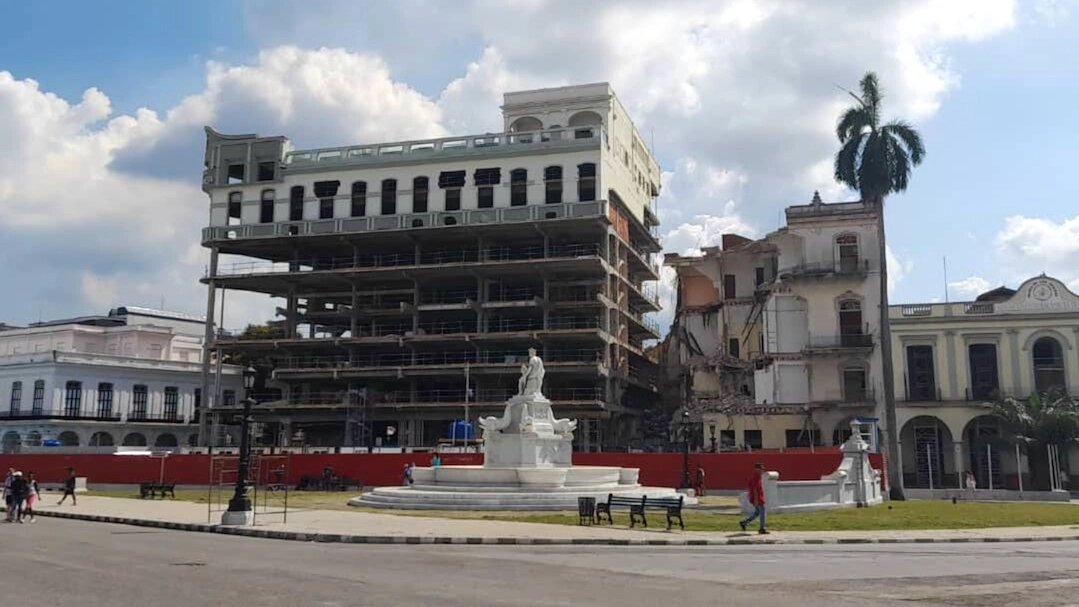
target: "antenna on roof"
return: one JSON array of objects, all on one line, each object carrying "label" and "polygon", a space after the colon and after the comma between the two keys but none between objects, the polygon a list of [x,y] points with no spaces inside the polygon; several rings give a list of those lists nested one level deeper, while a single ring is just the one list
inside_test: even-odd
[{"label": "antenna on roof", "polygon": [[949,303],[948,285],[947,270],[947,263],[946,256],[943,256],[944,287],[944,297],[945,303]]}]

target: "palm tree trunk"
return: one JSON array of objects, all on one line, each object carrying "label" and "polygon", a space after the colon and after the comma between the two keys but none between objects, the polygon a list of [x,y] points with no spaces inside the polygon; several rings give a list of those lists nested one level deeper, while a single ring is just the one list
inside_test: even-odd
[{"label": "palm tree trunk", "polygon": [[895,387],[889,314],[887,268],[884,210],[884,197],[880,195],[875,202],[878,207],[878,256],[880,267],[880,332],[884,401],[886,454],[886,463],[890,500],[904,500],[902,466],[899,448],[899,434],[901,429],[897,427],[897,420],[895,398]]}]

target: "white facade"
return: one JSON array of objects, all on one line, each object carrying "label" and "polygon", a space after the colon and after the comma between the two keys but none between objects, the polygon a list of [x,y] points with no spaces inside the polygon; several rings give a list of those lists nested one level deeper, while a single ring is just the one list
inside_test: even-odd
[{"label": "white facade", "polygon": [[[1028,491],[1033,485],[1030,475],[1041,476],[1044,470],[1032,470],[1025,453],[1017,463],[1014,449],[1005,449],[996,439],[1002,431],[989,413],[990,402],[1005,395],[1020,398],[1056,390],[1074,396],[1079,395],[1079,297],[1058,280],[1044,275],[1030,278],[1015,290],[1002,287],[979,296],[975,301],[890,306],[898,422],[906,486],[923,487],[959,487],[964,473],[971,470],[981,488],[1018,488],[1017,469],[1022,471]],[[1061,470],[1073,477],[1079,469],[1079,449],[1062,450]],[[1041,452],[1034,459],[1044,461]]]},{"label": "white facade", "polygon": [[[134,313],[121,317],[92,317],[0,331],[0,439],[5,452],[48,445],[106,447],[123,445],[172,447],[190,444],[198,429],[194,424],[201,401],[201,338],[194,336],[190,320],[177,320],[174,327],[127,323],[169,320],[165,318],[152,319]],[[227,398],[242,399],[239,367],[223,365],[221,383]]]}]

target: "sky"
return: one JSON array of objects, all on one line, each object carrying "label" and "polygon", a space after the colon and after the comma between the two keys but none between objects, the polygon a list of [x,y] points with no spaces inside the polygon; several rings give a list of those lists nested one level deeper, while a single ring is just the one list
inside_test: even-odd
[{"label": "sky", "polygon": [[[888,198],[887,223],[892,302],[902,303],[968,299],[985,290],[1047,272],[1079,292],[1079,149],[1069,138],[1079,126],[1079,0],[732,1],[421,0],[308,2],[191,0],[181,3],[102,2],[5,3],[0,9],[0,279],[0,321],[11,324],[97,313],[118,305],[144,305],[204,314],[205,288],[199,284],[209,255],[199,244],[201,227],[208,223],[208,200],[199,188],[204,124],[222,131],[287,135],[297,147],[322,147],[499,130],[502,92],[596,81],[610,81],[664,169],[658,207],[665,250],[685,254],[717,243],[725,231],[759,237],[779,227],[783,207],[808,203],[817,190],[827,202],[858,197],[832,180],[836,120],[864,72],[877,71],[885,93],[885,115],[915,124],[928,151],[907,192]],[[229,294],[224,325],[231,329],[270,318],[275,302],[257,294]],[[669,305],[659,321],[668,324],[672,307],[669,269],[660,288]]]}]

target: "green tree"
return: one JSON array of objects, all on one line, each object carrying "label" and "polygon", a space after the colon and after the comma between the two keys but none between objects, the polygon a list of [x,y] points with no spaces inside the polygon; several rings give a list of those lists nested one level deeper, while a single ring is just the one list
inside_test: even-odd
[{"label": "green tree", "polygon": [[1000,418],[1004,430],[1028,455],[1031,475],[1035,486],[1047,488],[1051,486],[1048,477],[1048,454],[1045,447],[1049,445],[1063,446],[1065,450],[1079,439],[1079,400],[1060,392],[1042,394],[1035,393],[1026,399],[1007,397],[993,404],[993,414]]},{"label": "green tree", "polygon": [[896,419],[895,392],[888,306],[884,201],[887,195],[906,190],[913,167],[921,163],[925,155],[925,149],[919,134],[910,124],[900,120],[883,123],[881,113],[882,94],[875,73],[867,72],[860,82],[860,94],[848,91],[857,103],[841,114],[836,131],[841,146],[835,158],[835,179],[860,193],[863,202],[876,207],[878,219],[878,258],[880,262],[880,291],[881,345],[884,386],[888,482],[892,499],[903,499],[901,461],[899,455],[899,431]]}]

